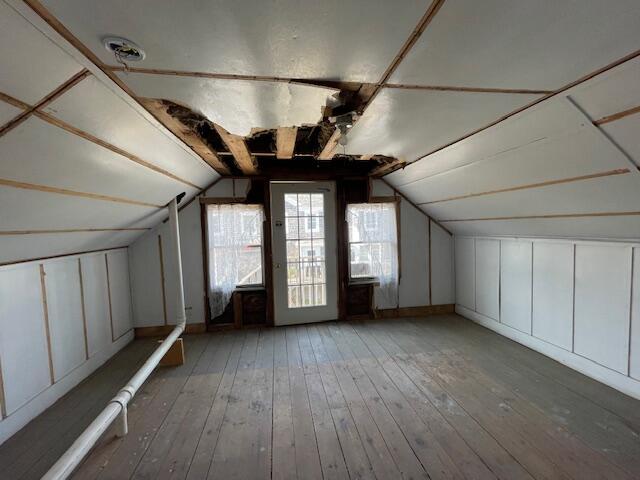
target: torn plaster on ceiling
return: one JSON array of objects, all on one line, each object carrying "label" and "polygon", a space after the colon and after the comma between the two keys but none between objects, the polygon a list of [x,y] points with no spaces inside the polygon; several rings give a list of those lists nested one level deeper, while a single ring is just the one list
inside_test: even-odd
[{"label": "torn plaster on ceiling", "polygon": [[332,96],[337,92],[333,89],[281,82],[245,81],[163,75],[156,75],[121,72],[118,76],[140,97],[166,99],[186,106],[205,115],[209,120],[221,126],[231,133],[243,136],[248,136],[253,128],[273,129],[272,128],[318,123],[322,118],[322,110]]}]

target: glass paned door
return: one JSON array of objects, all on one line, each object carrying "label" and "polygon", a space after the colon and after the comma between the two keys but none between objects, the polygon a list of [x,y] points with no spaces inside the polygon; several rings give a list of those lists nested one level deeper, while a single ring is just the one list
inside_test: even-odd
[{"label": "glass paned door", "polygon": [[334,185],[330,182],[311,182],[307,183],[271,183],[274,276],[275,324],[305,323],[313,321],[330,320],[337,318],[337,297],[335,245],[335,208]]}]

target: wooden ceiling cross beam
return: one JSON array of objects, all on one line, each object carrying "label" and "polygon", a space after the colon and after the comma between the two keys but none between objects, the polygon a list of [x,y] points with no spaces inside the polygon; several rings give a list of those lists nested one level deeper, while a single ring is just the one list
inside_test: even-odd
[{"label": "wooden ceiling cross beam", "polygon": [[281,159],[291,159],[294,154],[297,135],[298,127],[278,127],[276,133],[276,148],[277,146],[276,158]]},{"label": "wooden ceiling cross beam", "polygon": [[137,100],[161,122],[163,123],[165,127],[186,144],[220,175],[228,175],[231,173],[227,167],[220,159],[217,151],[210,146],[204,143],[200,137],[189,127],[185,125],[178,119],[169,114],[166,107],[161,100],[148,98],[142,98],[138,97]]},{"label": "wooden ceiling cross beam", "polygon": [[216,130],[224,143],[232,154],[243,174],[249,175],[253,175],[257,174],[257,169],[255,159],[251,154],[248,148],[244,137],[232,134],[222,127],[220,125],[214,124]]}]

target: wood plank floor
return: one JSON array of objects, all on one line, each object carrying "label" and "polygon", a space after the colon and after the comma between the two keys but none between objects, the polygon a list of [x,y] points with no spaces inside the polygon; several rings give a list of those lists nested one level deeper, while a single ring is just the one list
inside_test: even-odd
[{"label": "wood plank floor", "polygon": [[[640,403],[503,337],[453,314],[426,318],[322,324],[186,336],[186,365],[157,370],[138,394],[129,411],[129,435],[119,440],[109,431],[73,477],[79,479],[207,479],[530,479],[640,479]],[[0,448],[0,478],[38,478],[124,382],[153,345],[148,341],[136,341]]]}]

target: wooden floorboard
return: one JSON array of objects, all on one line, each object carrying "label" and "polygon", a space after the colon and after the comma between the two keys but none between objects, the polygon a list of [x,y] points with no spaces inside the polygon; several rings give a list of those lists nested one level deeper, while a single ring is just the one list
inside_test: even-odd
[{"label": "wooden floorboard", "polygon": [[[80,479],[415,479],[520,480],[545,479],[640,479],[640,403],[507,339],[453,314],[426,318],[330,323],[185,336],[186,363],[180,367],[158,368],[137,394],[129,409],[129,435],[118,439],[110,428],[73,477]],[[0,447],[0,479],[38,479],[149,354],[155,342],[137,340]]]}]

